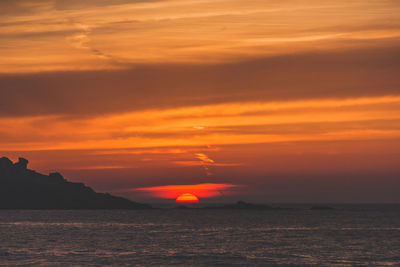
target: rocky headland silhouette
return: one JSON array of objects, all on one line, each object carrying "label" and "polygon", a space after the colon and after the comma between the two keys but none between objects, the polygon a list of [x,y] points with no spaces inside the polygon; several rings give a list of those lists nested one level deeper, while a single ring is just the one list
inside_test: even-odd
[{"label": "rocky headland silhouette", "polygon": [[27,168],[28,160],[21,158],[15,163],[3,156],[0,160],[0,209],[150,209],[151,205],[134,202],[124,198],[111,195],[107,193],[97,193],[91,188],[82,183],[70,182],[65,179],[60,173],[56,172],[45,175]]}]

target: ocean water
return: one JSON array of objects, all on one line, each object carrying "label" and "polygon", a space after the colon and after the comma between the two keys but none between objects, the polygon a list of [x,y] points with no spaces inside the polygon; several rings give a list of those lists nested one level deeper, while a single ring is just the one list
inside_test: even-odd
[{"label": "ocean water", "polygon": [[274,265],[291,266],[295,265],[340,266],[368,265],[373,266],[400,266],[400,206],[341,206],[334,210],[309,210],[305,208],[298,208],[291,210],[243,211],[219,210],[178,210],[170,209],[137,211],[0,211],[0,266],[68,266],[72,265],[97,266],[104,265],[127,266],[189,266],[257,266]]}]

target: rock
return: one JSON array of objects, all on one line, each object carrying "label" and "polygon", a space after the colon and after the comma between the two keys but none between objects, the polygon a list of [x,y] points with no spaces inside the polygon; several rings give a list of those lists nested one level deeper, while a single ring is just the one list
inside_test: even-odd
[{"label": "rock", "polygon": [[152,206],[145,204],[137,203],[124,198],[102,193],[97,193],[91,188],[81,183],[68,182],[61,174],[57,172],[46,175],[41,174],[27,168],[28,160],[20,157],[18,162],[14,164],[7,158],[0,158],[0,209],[148,209]]},{"label": "rock", "polygon": [[7,157],[3,157],[1,158],[0,159],[0,170],[7,169],[11,168],[13,166],[13,162],[9,159]]},{"label": "rock", "polygon": [[15,167],[22,170],[26,170],[27,168],[27,166],[29,161],[24,158],[22,158],[20,157],[18,162],[14,164]]},{"label": "rock", "polygon": [[58,181],[66,181],[66,180],[60,173],[56,172],[52,173],[50,173],[49,176],[51,178]]}]

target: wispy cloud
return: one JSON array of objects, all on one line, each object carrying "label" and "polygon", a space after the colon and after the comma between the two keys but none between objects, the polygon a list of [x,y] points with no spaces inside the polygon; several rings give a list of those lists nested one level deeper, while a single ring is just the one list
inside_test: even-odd
[{"label": "wispy cloud", "polygon": [[[182,160],[178,161],[174,161],[173,163],[177,165],[184,166],[200,166],[205,167],[209,166],[220,167],[229,167],[236,166],[240,166],[243,164],[237,163],[214,163],[211,165],[206,165],[202,162],[196,161],[185,161]],[[204,169],[207,171],[210,169],[206,168]],[[208,174],[211,175],[212,175],[212,173]]]},{"label": "wispy cloud", "polygon": [[203,168],[204,169],[207,176],[210,176],[214,174],[210,171],[209,165],[210,166],[217,166],[217,164],[215,164],[215,161],[211,159],[206,155],[203,153],[196,153],[195,155],[197,159],[201,160]]},{"label": "wispy cloud", "polygon": [[[396,96],[381,97],[334,99],[324,99],[300,101],[263,102],[231,103],[160,110],[151,110],[85,118],[65,118],[58,116],[47,116],[12,118],[0,118],[0,150],[22,150],[67,149],[135,149],[144,148],[208,146],[233,144],[270,143],[291,141],[320,140],[345,140],[395,138],[399,138],[399,130],[394,123],[390,128],[379,126],[376,121],[390,120],[395,121],[400,120],[400,97]],[[213,166],[218,163],[208,156],[207,149],[202,151],[195,151],[192,156],[205,166]],[[208,129],[201,134],[190,126],[194,124],[207,125]],[[352,128],[350,122],[361,124],[362,127]],[[321,123],[329,126],[324,131],[320,129]],[[288,127],[296,127],[297,131],[288,132]],[[237,131],[225,131],[229,127],[238,129]],[[270,133],[268,126],[274,126],[274,131]],[[115,136],[116,130],[122,134]],[[149,133],[137,135],[133,133]],[[245,131],[239,128],[247,127]],[[317,132],[315,127],[320,127]]]},{"label": "wispy cloud", "polygon": [[[333,1],[323,2],[317,1],[277,3],[273,1],[222,0],[218,1],[170,1],[93,1],[84,4],[71,1],[3,1],[1,7],[6,23],[0,23],[0,73],[77,70],[120,69],[138,63],[151,64],[184,62],[202,64],[213,62],[221,63],[263,56],[273,56],[313,51],[316,47],[320,50],[343,50],[349,47],[360,47],[367,46],[360,41],[378,40],[383,43],[395,42],[400,37],[399,26],[396,22],[400,6],[384,2],[380,3]],[[344,17],[336,15],[343,13],[350,14]],[[390,25],[386,21],[394,21]]]},{"label": "wispy cloud", "polygon": [[203,153],[197,153],[195,154],[196,158],[200,159],[203,163],[208,163],[212,164],[216,162],[215,161],[211,159],[206,155]]}]

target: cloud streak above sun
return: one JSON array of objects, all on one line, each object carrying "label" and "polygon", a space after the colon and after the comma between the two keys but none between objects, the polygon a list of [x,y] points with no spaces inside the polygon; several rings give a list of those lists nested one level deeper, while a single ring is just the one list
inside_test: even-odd
[{"label": "cloud streak above sun", "polygon": [[135,188],[127,190],[145,193],[155,197],[174,199],[183,194],[188,193],[193,194],[200,198],[207,198],[224,195],[225,194],[229,195],[235,193],[235,190],[237,190],[242,186],[229,184],[225,184],[203,183],[205,184],[183,185],[172,185],[151,187],[141,188]]}]

